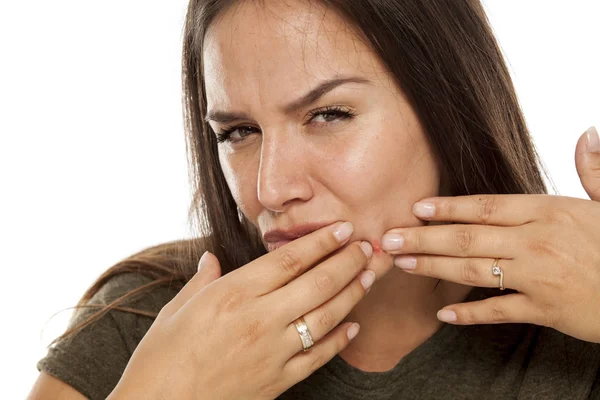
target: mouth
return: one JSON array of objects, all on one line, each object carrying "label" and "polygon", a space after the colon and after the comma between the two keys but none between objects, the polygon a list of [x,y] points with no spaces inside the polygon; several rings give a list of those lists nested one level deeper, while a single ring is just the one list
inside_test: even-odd
[{"label": "mouth", "polygon": [[263,239],[266,244],[268,251],[270,252],[290,242],[313,232],[323,227],[331,224],[336,221],[331,222],[321,222],[298,225],[294,225],[286,229],[277,229],[266,232],[263,236]]}]

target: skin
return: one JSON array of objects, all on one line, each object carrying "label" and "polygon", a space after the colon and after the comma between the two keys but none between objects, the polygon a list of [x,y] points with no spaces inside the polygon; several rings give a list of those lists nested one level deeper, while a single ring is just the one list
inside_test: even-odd
[{"label": "skin", "polygon": [[[409,273],[443,279],[448,281],[482,287],[514,289],[516,292],[501,296],[492,296],[484,300],[450,305],[438,312],[438,319],[449,323],[463,325],[510,323],[526,323],[549,327],[580,340],[600,344],[600,320],[598,316],[600,269],[600,174],[600,138],[595,127],[591,127],[578,140],[575,152],[575,162],[578,175],[590,200],[564,196],[523,194],[458,196],[423,199],[412,207],[414,214],[425,221],[454,222],[450,225],[396,228],[388,231],[384,237],[390,235],[402,236],[401,246],[388,247],[383,240],[385,252],[395,255],[395,263]],[[492,274],[492,262],[494,258],[502,273]]]},{"label": "skin", "polygon": [[[392,228],[421,226],[428,223],[417,218],[411,211],[413,203],[425,197],[444,195],[444,183],[420,122],[401,91],[376,55],[344,21],[332,11],[307,2],[267,2],[266,7],[252,2],[242,2],[226,12],[214,22],[207,34],[203,53],[205,64],[205,82],[208,110],[243,113],[247,116],[227,123],[208,121],[214,132],[238,126],[230,141],[219,144],[219,159],[231,193],[243,213],[261,232],[314,222],[351,221],[356,229],[351,240],[366,240],[374,245],[375,253],[368,267],[378,275],[370,293],[351,312],[345,320],[361,324],[360,334],[339,354],[346,362],[364,371],[387,371],[442,326],[435,313],[446,305],[462,301],[473,287],[444,281],[432,292],[438,279],[409,274],[393,266],[393,256],[379,250],[381,236]],[[346,83],[336,87],[312,103],[287,114],[281,108],[301,97],[324,81],[340,76],[362,78],[370,83]],[[356,114],[346,120],[330,114],[311,116],[309,112],[337,105]]]}]

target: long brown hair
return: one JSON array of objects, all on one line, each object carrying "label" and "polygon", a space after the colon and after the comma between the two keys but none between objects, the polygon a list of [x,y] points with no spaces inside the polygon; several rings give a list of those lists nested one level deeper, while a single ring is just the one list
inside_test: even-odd
[{"label": "long brown hair", "polygon": [[[324,5],[335,10],[359,31],[376,52],[407,97],[421,121],[432,147],[451,195],[484,194],[547,193],[542,172],[547,175],[530,137],[507,67],[484,11],[478,0],[320,0]],[[205,249],[213,252],[220,260],[223,275],[266,253],[258,232],[240,212],[230,192],[219,165],[215,134],[204,120],[206,105],[202,53],[205,33],[213,20],[234,4],[237,0],[190,0],[185,23],[183,43],[182,74],[184,115],[189,174],[193,196],[189,211],[190,220],[198,233],[198,239],[171,242],[150,248],[131,256],[108,269],[85,293],[76,307],[91,306],[86,304],[102,285],[117,274],[135,272],[149,276],[152,282],[120,297],[110,304],[98,306],[99,311],[55,340],[66,338],[114,308],[150,316],[154,314],[121,306],[126,299],[164,284],[181,287],[193,276],[200,256]]]}]

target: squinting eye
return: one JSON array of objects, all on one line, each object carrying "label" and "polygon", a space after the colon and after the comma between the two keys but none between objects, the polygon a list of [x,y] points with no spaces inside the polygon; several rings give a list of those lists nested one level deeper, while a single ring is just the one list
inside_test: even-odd
[{"label": "squinting eye", "polygon": [[[337,120],[344,120],[353,118],[355,115],[353,111],[337,106],[330,106],[321,109],[313,110],[308,113],[310,117],[308,123],[313,122],[320,124],[326,124],[335,122]],[[251,135],[254,131],[258,131],[258,129],[251,126],[246,126],[241,125],[237,126],[224,128],[216,133],[218,143],[228,142],[231,143],[236,143],[244,141],[246,137]],[[237,132],[239,137],[232,137]],[[321,121],[317,121],[320,117]]]},{"label": "squinting eye", "polygon": [[[329,112],[323,112],[325,113],[320,113],[315,116],[312,120],[314,122],[329,122],[336,119],[336,118],[340,117],[341,113]],[[320,118],[324,121],[315,121]]]},{"label": "squinting eye", "polygon": [[[350,110],[345,109],[339,106],[332,106],[308,112],[311,117],[310,122],[323,123],[328,123],[333,122],[336,120],[340,120],[351,119],[355,114]],[[317,121],[320,117],[321,121]]]},{"label": "squinting eye", "polygon": [[238,127],[225,128],[220,131],[216,133],[217,137],[217,143],[228,142],[238,142],[243,141],[245,137],[250,135],[253,132],[245,133],[240,133],[239,138],[232,138],[236,131],[242,131],[245,129],[257,129],[249,126],[236,126]]}]

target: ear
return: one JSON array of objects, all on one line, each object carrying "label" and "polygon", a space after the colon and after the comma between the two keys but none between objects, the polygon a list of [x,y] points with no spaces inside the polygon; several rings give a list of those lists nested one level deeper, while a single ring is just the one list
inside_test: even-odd
[{"label": "ear", "polygon": [[594,126],[592,126],[580,137],[577,143],[575,153],[575,158],[576,168],[583,187],[592,201],[600,201],[600,139]]}]

